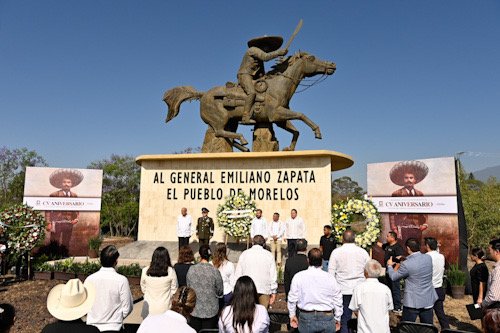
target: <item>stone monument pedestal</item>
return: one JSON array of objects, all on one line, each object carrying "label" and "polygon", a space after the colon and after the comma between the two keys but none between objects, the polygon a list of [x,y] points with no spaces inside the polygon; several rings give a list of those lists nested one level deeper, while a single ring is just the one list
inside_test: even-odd
[{"label": "stone monument pedestal", "polygon": [[[140,209],[138,241],[177,241],[176,228],[176,220],[182,207],[186,207],[193,220],[193,230],[196,226],[197,218],[201,216],[201,208],[206,206],[210,211],[209,216],[214,219],[215,231],[212,241],[224,241],[223,230],[217,226],[217,206],[225,202],[225,197],[243,191],[255,201],[257,207],[263,210],[263,217],[270,222],[274,212],[279,212],[282,222],[290,218],[290,210],[294,208],[306,223],[307,239],[315,243],[323,233],[323,226],[330,223],[331,201],[331,172],[351,167],[353,161],[350,156],[333,151],[320,150],[316,151],[268,152],[193,154],[145,155],[137,157],[136,161],[141,167]],[[197,239],[193,234],[191,241]]]}]

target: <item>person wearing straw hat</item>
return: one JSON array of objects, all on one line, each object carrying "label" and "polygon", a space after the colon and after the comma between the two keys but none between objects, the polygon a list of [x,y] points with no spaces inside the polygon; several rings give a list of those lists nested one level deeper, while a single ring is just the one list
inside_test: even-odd
[{"label": "person wearing straw hat", "polygon": [[47,308],[50,314],[59,321],[47,325],[43,328],[42,333],[96,333],[101,332],[94,326],[87,325],[81,319],[89,312],[94,302],[96,293],[93,284],[88,284],[84,285],[79,279],[71,279],[65,284],[56,285],[49,293],[47,299]]},{"label": "person wearing straw hat", "polygon": [[[73,226],[79,221],[79,211],[46,211],[45,216],[48,224],[47,229],[50,233],[50,242],[55,241],[69,249],[72,233]],[[80,171],[75,169],[57,169],[50,175],[49,180],[52,186],[60,189],[50,194],[50,197],[63,197],[74,198],[79,196],[70,189],[80,184],[84,177]]]},{"label": "person wearing straw hat", "polygon": [[244,56],[237,75],[238,82],[247,95],[244,106],[244,112],[241,122],[244,124],[255,124],[256,122],[252,118],[252,108],[256,98],[256,90],[253,81],[265,75],[264,61],[268,61],[278,57],[286,55],[288,51],[287,49],[279,49],[283,42],[283,38],[279,36],[264,36],[251,39],[247,44],[249,47]]},{"label": "person wearing straw hat", "polygon": [[[390,179],[395,184],[403,187],[393,192],[392,197],[399,197],[424,196],[423,192],[416,189],[415,185],[422,181],[427,176],[429,169],[422,161],[404,161],[396,164],[390,171]],[[398,237],[404,245],[408,238],[422,239],[422,231],[427,229],[427,214],[391,213],[389,216],[391,230],[397,233]]]}]

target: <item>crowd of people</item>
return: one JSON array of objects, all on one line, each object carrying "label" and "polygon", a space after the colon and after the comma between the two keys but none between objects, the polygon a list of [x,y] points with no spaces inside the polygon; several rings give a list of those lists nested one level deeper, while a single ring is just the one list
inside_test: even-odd
[{"label": "crowd of people", "polygon": [[[397,242],[393,231],[387,234],[385,244],[378,243],[385,250],[386,284],[382,283],[383,267],[378,261],[371,259],[366,251],[355,244],[355,234],[351,229],[344,232],[341,246],[337,247],[329,226],[325,226],[320,248],[307,249],[307,240],[299,237],[289,244],[294,250],[289,252],[284,268],[284,280],[290,328],[303,332],[351,332],[353,312],[357,317],[356,332],[390,333],[389,314],[393,310],[404,321],[415,321],[419,317],[421,323],[433,324],[433,312],[437,316],[441,329],[450,328],[443,306],[445,294],[443,289],[444,257],[439,253],[438,242],[433,238],[425,238],[426,253],[422,253],[420,241],[409,237],[403,249]],[[180,247],[178,261],[173,267],[168,249],[159,246],[154,252],[149,266],[143,268],[140,285],[144,296],[141,315],[144,319],[138,329],[139,333],[167,331],[184,332],[198,332],[205,330],[224,332],[269,332],[270,325],[269,306],[275,302],[278,284],[277,267],[281,262],[266,246],[266,241],[274,242],[283,236],[281,226],[265,225],[276,232],[263,234],[263,224],[254,228],[253,246],[242,252],[236,264],[228,260],[226,244],[217,244],[214,253],[208,244],[202,244],[199,249],[199,260],[195,260],[191,247],[185,244]],[[109,245],[100,252],[101,269],[88,277],[84,282],[74,279],[53,288],[47,298],[47,309],[57,321],[44,327],[42,333],[77,332],[121,332],[124,327],[124,319],[133,311],[133,298],[127,278],[115,271],[120,254],[115,246]],[[485,253],[480,249],[472,249],[471,258],[476,264],[470,272],[474,301],[484,309],[483,327],[485,332],[500,332],[500,238],[489,242],[488,255],[497,263],[490,273],[483,261]],[[15,321],[15,310],[10,304],[0,304],[0,333],[8,332]],[[400,282],[405,279],[404,295],[401,300]]]}]

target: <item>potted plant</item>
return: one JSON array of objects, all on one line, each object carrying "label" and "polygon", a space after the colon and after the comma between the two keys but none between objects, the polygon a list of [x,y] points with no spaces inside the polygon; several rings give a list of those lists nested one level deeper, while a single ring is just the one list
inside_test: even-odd
[{"label": "potted plant", "polygon": [[59,280],[67,281],[76,277],[75,273],[71,271],[71,268],[73,264],[74,258],[69,258],[64,260],[55,262],[54,267],[54,279]]},{"label": "potted plant", "polygon": [[460,299],[464,297],[465,289],[466,273],[461,270],[457,264],[452,264],[448,270],[446,270],[446,277],[451,287],[452,297],[456,299]]},{"label": "potted plant", "polygon": [[99,255],[99,250],[102,243],[102,238],[98,236],[96,237],[90,238],[88,243],[89,247],[88,254],[89,258],[97,258]]},{"label": "potted plant", "polygon": [[134,264],[119,266],[116,269],[118,273],[123,275],[127,277],[129,281],[129,284],[134,285],[140,285],[140,279],[142,271],[142,269],[139,264],[135,263]]},{"label": "potted plant", "polygon": [[36,280],[50,280],[53,278],[53,274],[54,266],[48,263],[49,262],[45,262],[35,267],[34,278]]}]

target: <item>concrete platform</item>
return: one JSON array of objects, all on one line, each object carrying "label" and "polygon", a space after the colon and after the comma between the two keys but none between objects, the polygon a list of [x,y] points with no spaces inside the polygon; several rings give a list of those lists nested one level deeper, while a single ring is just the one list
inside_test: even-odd
[{"label": "concrete platform", "polygon": [[[119,264],[138,263],[142,266],[146,266],[150,263],[153,252],[157,247],[162,246],[168,249],[171,258],[172,264],[176,263],[178,258],[178,242],[154,241],[135,241],[119,248],[120,257],[119,258]],[[228,258],[232,263],[237,263],[240,255],[243,251],[247,249],[247,243],[227,243],[228,251]],[[199,245],[200,244],[196,241],[189,243],[196,257],[198,255]],[[210,242],[211,250],[215,250],[217,242]],[[284,254],[286,250],[286,246],[282,245],[282,254]]]}]

